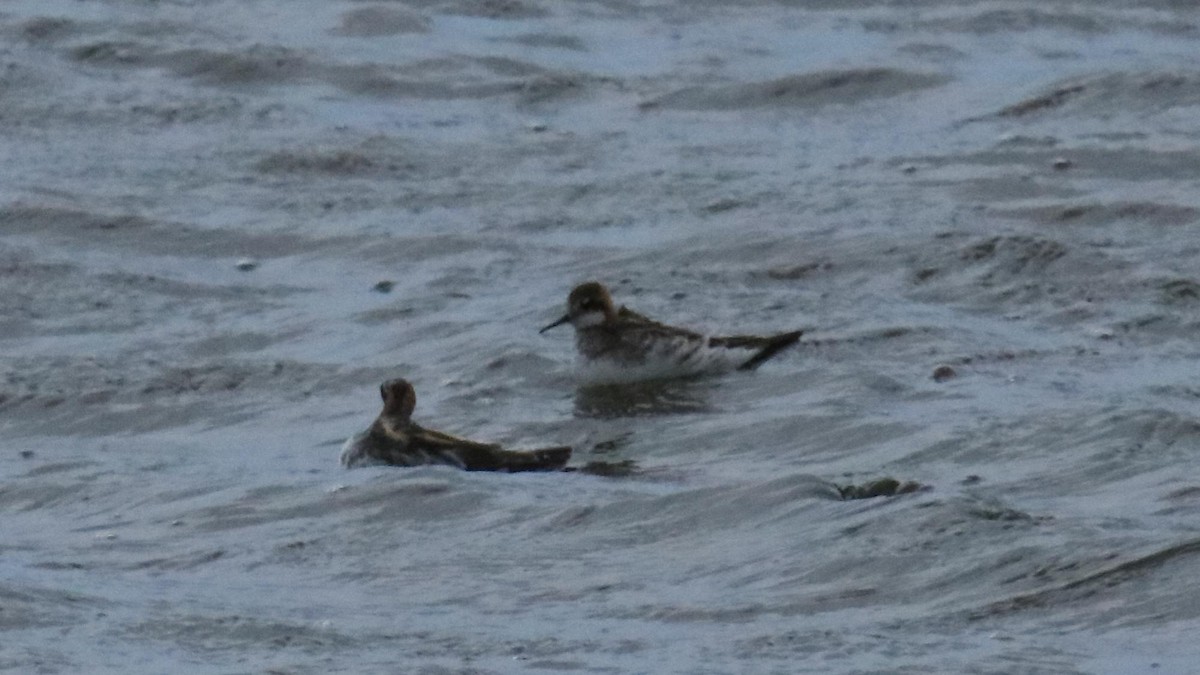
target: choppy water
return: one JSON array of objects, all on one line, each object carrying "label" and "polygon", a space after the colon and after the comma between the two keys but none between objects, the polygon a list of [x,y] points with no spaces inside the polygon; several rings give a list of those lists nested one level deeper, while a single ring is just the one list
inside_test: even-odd
[{"label": "choppy water", "polygon": [[[0,12],[0,667],[17,672],[1195,673],[1200,563],[1200,274],[1200,12],[1180,2],[692,2],[9,0]],[[747,375],[619,389],[578,385],[569,331],[539,335],[574,283],[591,277],[609,283],[618,300],[655,317],[707,330],[768,331],[805,327],[809,343]],[[519,446],[574,443],[577,463],[636,464],[632,475],[478,475],[441,468],[340,470],[338,445],[376,415],[378,382],[402,375],[417,385],[417,419],[433,427]],[[890,499],[838,502],[830,485],[886,475],[932,487]],[[931,379],[940,364],[958,376]]]}]

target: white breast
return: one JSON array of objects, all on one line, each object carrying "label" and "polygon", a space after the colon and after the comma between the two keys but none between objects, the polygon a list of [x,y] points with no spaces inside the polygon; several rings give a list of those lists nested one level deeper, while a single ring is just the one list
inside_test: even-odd
[{"label": "white breast", "polygon": [[367,432],[361,432],[352,436],[343,444],[340,456],[340,462],[342,466],[349,469],[358,467],[375,465],[381,463],[368,455],[362,441],[367,437]]}]

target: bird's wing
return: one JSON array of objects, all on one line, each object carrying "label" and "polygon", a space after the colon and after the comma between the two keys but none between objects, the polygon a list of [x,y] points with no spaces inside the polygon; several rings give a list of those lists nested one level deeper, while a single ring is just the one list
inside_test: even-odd
[{"label": "bird's wing", "polygon": [[662,323],[649,318],[623,305],[618,309],[617,316],[618,320],[624,323],[631,324],[661,332],[686,337],[697,338],[702,337],[699,333],[686,329]]},{"label": "bird's wing", "polygon": [[425,445],[430,449],[464,449],[493,450],[500,449],[499,445],[478,442],[437,431],[420,427],[414,424],[411,437],[413,443]]}]

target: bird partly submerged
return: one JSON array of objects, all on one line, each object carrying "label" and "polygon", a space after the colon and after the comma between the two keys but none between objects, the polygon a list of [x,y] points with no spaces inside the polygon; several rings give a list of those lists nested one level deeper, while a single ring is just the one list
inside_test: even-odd
[{"label": "bird partly submerged", "polygon": [[479,443],[422,427],[410,419],[416,404],[415,390],[407,380],[397,378],[383,383],[380,388],[384,408],[369,429],[350,438],[344,444],[340,459],[342,465],[348,468],[381,464],[409,467],[430,464],[450,465],[468,471],[493,471],[508,472],[531,471],[555,471],[563,469],[571,455],[572,449],[566,446],[524,451],[508,451],[495,444]]},{"label": "bird partly submerged", "polygon": [[743,335],[731,336],[710,336],[655,321],[623,306],[617,307],[603,284],[593,281],[578,285],[569,294],[566,314],[539,331],[543,332],[567,322],[575,328],[577,350],[586,365],[648,377],[667,377],[755,369],[764,362],[798,341],[804,331],[800,330],[766,336]]}]

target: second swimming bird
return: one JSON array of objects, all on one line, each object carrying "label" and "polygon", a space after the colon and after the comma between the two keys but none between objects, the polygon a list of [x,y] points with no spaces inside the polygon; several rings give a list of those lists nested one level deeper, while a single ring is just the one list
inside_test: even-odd
[{"label": "second swimming bird", "polygon": [[539,331],[544,332],[563,323],[571,323],[575,329],[577,349],[584,362],[590,365],[604,365],[635,372],[646,377],[665,377],[739,370],[753,370],[785,348],[797,342],[804,331],[799,330],[768,336],[746,335],[715,337],[660,323],[622,306],[616,307],[607,289],[599,282],[586,282],[575,287],[568,296],[567,314]]},{"label": "second swimming bird", "polygon": [[382,411],[369,429],[352,437],[344,444],[340,459],[343,466],[350,468],[369,465],[384,464],[409,467],[430,464],[450,465],[469,471],[554,471],[563,469],[573,450],[566,446],[527,451],[511,451],[502,449],[499,445],[476,442],[424,428],[411,420],[416,401],[415,390],[407,380],[397,378],[383,383],[379,388],[383,403]]}]

